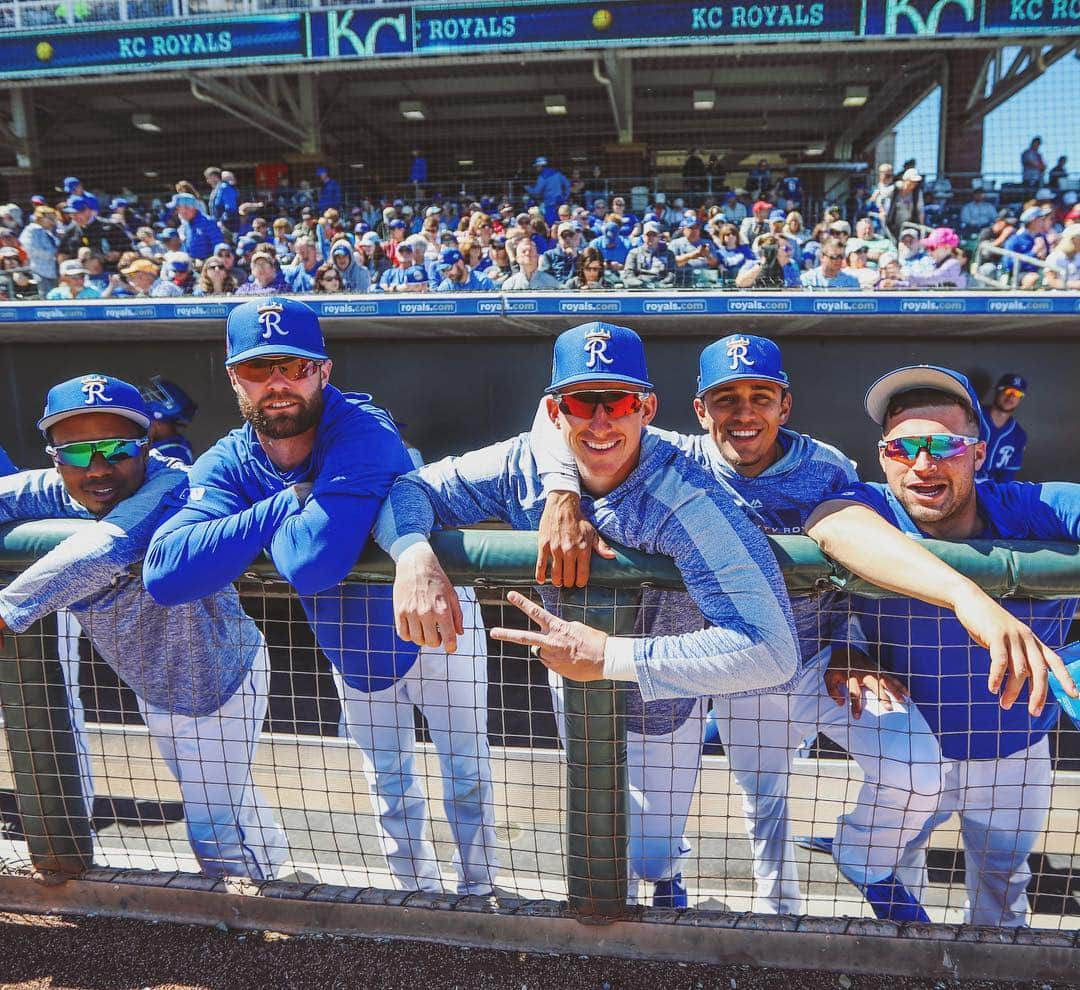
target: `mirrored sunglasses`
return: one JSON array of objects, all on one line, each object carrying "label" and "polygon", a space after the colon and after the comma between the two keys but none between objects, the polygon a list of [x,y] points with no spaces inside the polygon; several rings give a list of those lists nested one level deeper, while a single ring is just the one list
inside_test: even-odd
[{"label": "mirrored sunglasses", "polygon": [[265,359],[255,359],[234,365],[233,369],[239,379],[253,383],[266,383],[277,369],[288,381],[300,381],[314,374],[321,366],[321,362],[301,357],[273,357]]},{"label": "mirrored sunglasses", "polygon": [[46,447],[46,451],[53,459],[56,464],[84,469],[88,467],[96,454],[100,453],[109,464],[116,464],[137,455],[141,449],[149,443],[148,437],[134,439],[126,438],[114,438],[91,441],[74,442],[62,445]]},{"label": "mirrored sunglasses", "polygon": [[578,418],[593,419],[599,406],[603,407],[609,419],[619,419],[639,411],[644,397],[644,393],[617,391],[584,391],[554,396],[560,409],[564,414]]},{"label": "mirrored sunglasses", "polygon": [[887,458],[901,462],[910,466],[914,464],[922,450],[926,450],[933,459],[944,459],[958,456],[968,448],[978,443],[979,438],[949,434],[934,434],[921,436],[903,437],[890,440],[882,440],[878,442],[878,447]]}]

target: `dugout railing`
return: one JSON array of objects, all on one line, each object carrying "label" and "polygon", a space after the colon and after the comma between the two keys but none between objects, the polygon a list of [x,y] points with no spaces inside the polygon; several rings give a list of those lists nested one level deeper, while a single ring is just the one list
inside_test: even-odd
[{"label": "dugout railing", "polygon": [[[713,896],[692,896],[690,910],[651,910],[646,885],[638,907],[629,871],[626,688],[608,681],[562,685],[565,726],[561,750],[554,731],[537,729],[542,686],[493,677],[489,708],[502,708],[498,727],[492,726],[496,816],[503,862],[494,899],[397,891],[375,864],[380,854],[370,835],[354,842],[364,788],[351,741],[334,737],[332,713],[303,732],[272,706],[255,773],[272,791],[291,837],[305,833],[312,855],[284,880],[254,885],[198,877],[177,854],[175,795],[151,756],[145,733],[128,717],[94,729],[94,760],[101,791],[129,800],[134,811],[104,823],[84,805],[79,761],[51,617],[22,635],[5,634],[0,680],[7,748],[0,756],[0,789],[12,788],[0,862],[0,907],[121,913],[297,931],[328,930],[455,940],[466,943],[842,969],[1053,979],[1076,967],[1077,909],[1073,876],[1079,874],[1080,784],[1060,744],[1052,810],[1032,884],[1032,927],[1011,930],[938,923],[958,919],[959,859],[946,845],[934,848],[936,884],[947,892],[931,926],[874,921],[851,889],[843,896],[830,859],[812,856],[799,867],[808,890],[832,887],[832,910],[808,894],[809,912],[801,917],[754,915],[747,894],[749,866],[735,789],[721,757],[706,756],[691,818],[700,844],[699,883],[711,868],[730,882]],[[997,598],[1065,599],[1080,594],[1080,554],[1074,545],[928,542],[929,548]],[[510,625],[503,589],[533,586],[534,535],[479,529],[436,534],[432,542],[454,583],[473,586],[486,614]],[[621,550],[615,562],[596,560],[590,587],[562,595],[564,614],[616,634],[633,634],[644,589],[682,588],[670,561]],[[268,562],[255,565],[239,584],[248,610],[265,631],[276,662],[272,693],[285,708],[304,682],[292,654],[310,650],[289,591]],[[792,773],[795,830],[821,831],[852,796],[852,776],[843,755],[809,739]],[[805,537],[778,537],[771,540],[792,595],[817,595],[837,589],[871,597],[883,595],[828,559]],[[0,572],[16,573],[86,524],[48,520],[0,528]],[[394,574],[389,559],[369,550],[347,580],[386,583]],[[489,663],[539,670],[539,662],[488,640]],[[419,764],[436,820],[437,762],[422,744]],[[172,813],[157,819],[139,807],[171,805]],[[707,815],[728,820],[727,830],[704,827]],[[450,860],[448,839],[440,836],[440,859]],[[97,718],[107,708],[95,689]],[[509,711],[525,726],[509,726]]]}]

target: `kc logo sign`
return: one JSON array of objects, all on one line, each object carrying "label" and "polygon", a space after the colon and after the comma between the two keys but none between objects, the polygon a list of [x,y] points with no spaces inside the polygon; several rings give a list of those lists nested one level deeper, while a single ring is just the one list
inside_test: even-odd
[{"label": "kc logo sign", "polygon": [[350,57],[370,57],[375,55],[401,52],[411,50],[412,40],[408,13],[404,11],[391,15],[376,16],[369,10],[329,10],[326,23],[328,52],[329,58]]},{"label": "kc logo sign", "polygon": [[884,0],[884,34],[888,36],[897,35],[911,35],[928,36],[955,31],[971,31],[976,24],[978,15],[975,0],[935,0],[931,3],[921,0]]}]

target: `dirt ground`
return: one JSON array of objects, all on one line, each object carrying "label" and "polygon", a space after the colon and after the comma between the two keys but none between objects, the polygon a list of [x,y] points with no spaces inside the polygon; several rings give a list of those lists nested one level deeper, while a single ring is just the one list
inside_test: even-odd
[{"label": "dirt ground", "polygon": [[744,966],[705,966],[455,948],[451,946],[339,937],[291,937],[275,933],[248,933],[116,919],[0,914],[0,988],[67,990],[263,990],[270,988],[370,990],[753,990],[958,990],[1062,990],[1067,984],[964,982],[756,969]]}]

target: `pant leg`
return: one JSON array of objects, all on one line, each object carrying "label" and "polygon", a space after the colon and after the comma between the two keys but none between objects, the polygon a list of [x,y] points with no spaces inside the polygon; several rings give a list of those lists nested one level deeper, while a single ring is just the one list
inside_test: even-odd
[{"label": "pant leg", "polygon": [[64,609],[56,612],[57,630],[57,652],[67,691],[69,717],[78,758],[83,794],[88,816],[92,818],[95,792],[95,785],[86,731],[84,707],[81,700],[79,677],[80,666],[79,639],[82,627],[70,611]]},{"label": "pant leg", "polygon": [[801,739],[816,731],[817,706],[815,698],[805,699],[812,677],[820,678],[820,671],[812,667],[788,693],[763,694],[731,699],[714,699],[713,705],[721,738],[734,777],[744,795],[743,806],[744,821],[751,847],[754,890],[753,911],[766,914],[802,914],[803,906],[787,805],[787,797],[792,756]]},{"label": "pant leg", "polygon": [[[681,871],[681,863],[693,850],[684,833],[686,821],[697,784],[704,733],[704,701],[699,701],[683,724],[671,734],[645,736],[632,731],[627,732],[628,822],[628,863],[630,879],[651,882],[670,879]],[[561,676],[548,671],[557,730],[565,750],[566,739]]]},{"label": "pant leg", "polygon": [[471,588],[457,588],[464,619],[465,636],[459,639],[458,651],[451,656],[441,649],[424,648],[404,685],[407,697],[423,712],[440,764],[443,781],[445,814],[455,841],[453,866],[458,876],[458,894],[486,894],[492,891],[498,867],[497,844],[494,828],[494,800],[487,732],[487,641],[480,610]]},{"label": "pant leg", "polygon": [[426,799],[415,773],[416,748],[413,706],[405,697],[401,681],[382,691],[367,693],[349,687],[335,668],[332,672],[342,706],[347,733],[359,748],[373,806],[376,810],[380,839],[391,875],[400,889],[442,892],[443,888],[434,847],[429,837]]},{"label": "pant leg", "polygon": [[1030,748],[1003,759],[968,761],[964,764],[965,779],[960,798],[961,829],[964,843],[966,884],[968,899],[965,921],[972,924],[1005,927],[1026,926],[1029,907],[1027,888],[1031,875],[1028,858],[1045,828],[1050,806],[1052,771],[1048,739],[1044,738]]},{"label": "pant leg", "polygon": [[840,817],[832,851],[842,873],[858,886],[879,882],[896,872],[910,843],[916,843],[941,805],[945,784],[945,767],[937,741],[915,704],[893,701],[893,711],[885,710],[877,698],[864,691],[862,715],[858,721],[850,716],[850,709],[840,709],[825,695],[822,703],[831,706],[831,711],[823,712],[822,732],[849,752],[861,768],[864,778],[854,808]]},{"label": "pant leg", "polygon": [[203,872],[211,876],[246,876],[256,880],[272,879],[289,855],[286,835],[251,778],[251,763],[259,740],[268,702],[269,658],[264,644],[250,670],[232,696],[214,713],[197,717],[174,714],[139,703],[150,734],[180,784],[189,840]]},{"label": "pant leg", "polygon": [[685,835],[686,822],[698,782],[704,733],[704,701],[698,700],[686,720],[671,733],[660,735],[643,735],[628,732],[627,746],[628,796],[628,858],[630,875],[650,883],[670,879],[681,872],[683,860],[691,853],[692,847]]}]

